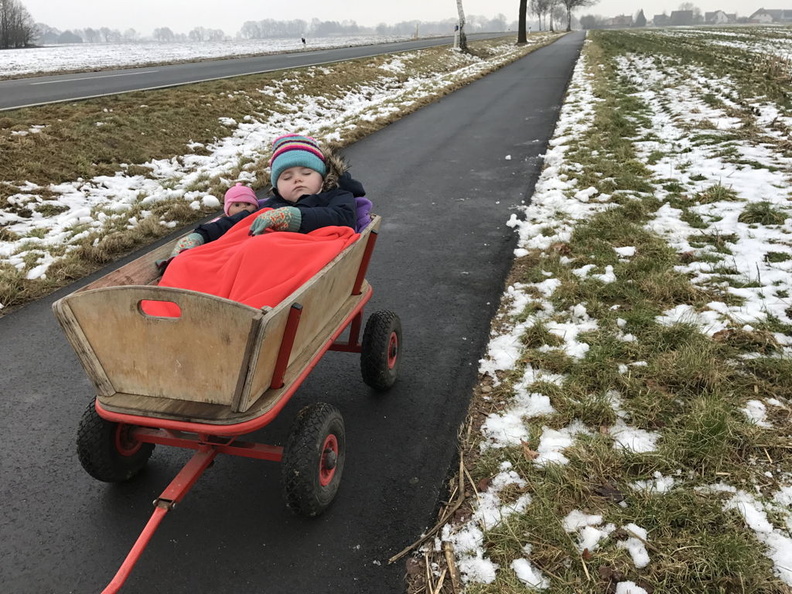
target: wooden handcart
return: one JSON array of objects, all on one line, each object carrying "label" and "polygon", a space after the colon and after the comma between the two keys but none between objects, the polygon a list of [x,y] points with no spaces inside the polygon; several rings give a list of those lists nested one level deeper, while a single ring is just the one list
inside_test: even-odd
[{"label": "wooden handcart", "polygon": [[[238,440],[239,436],[261,429],[276,417],[325,353],[330,350],[360,353],[363,379],[373,389],[384,392],[396,382],[402,341],[400,319],[392,311],[377,311],[369,317],[363,330],[363,310],[373,293],[365,277],[381,221],[377,215],[355,242],[277,306],[258,309],[222,298],[186,290],[155,286],[159,275],[154,261],[168,256],[176,240],[162,246],[54,303],[52,308],[97,392],[81,419],[77,439],[78,456],[87,473],[103,482],[121,482],[133,478],[146,464],[156,444],[195,449],[194,455],[155,501],[154,512],[105,592],[118,592],[166,513],[186,494],[219,453],[282,462],[283,491],[287,506],[300,515],[317,516],[330,505],[339,487],[345,459],[345,433],[342,415],[331,403],[315,403],[300,410],[284,447]],[[145,314],[144,303],[158,301],[177,304],[179,317],[161,317]]]}]

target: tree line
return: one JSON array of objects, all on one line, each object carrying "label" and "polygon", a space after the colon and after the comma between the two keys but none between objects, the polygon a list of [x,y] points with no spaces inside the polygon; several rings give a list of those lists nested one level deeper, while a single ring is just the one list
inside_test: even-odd
[{"label": "tree line", "polygon": [[[234,39],[260,39],[312,37],[316,38],[336,36],[373,35],[415,36],[453,33],[457,21],[452,18],[441,21],[429,22],[414,20],[391,24],[380,24],[375,27],[360,26],[354,21],[322,21],[318,19],[278,21],[271,19],[244,22],[240,30],[233,37],[226,34],[223,30],[197,27],[185,34],[173,31],[170,27],[157,27],[148,38],[133,28],[122,31],[109,27],[61,30],[43,23],[33,23],[29,14],[19,0],[0,0],[0,6],[6,11],[15,15],[14,19],[9,18],[2,21],[4,34],[6,30],[5,23],[17,23],[13,27],[9,25],[9,30],[17,31],[1,48],[73,43],[110,43],[133,42],[151,40],[164,43],[179,42],[207,42]],[[467,31],[504,31],[517,26],[515,21],[510,23],[504,15],[500,14],[493,18],[473,16],[467,20]]]},{"label": "tree line", "polygon": [[0,0],[0,49],[21,48],[31,46],[36,36],[36,28],[31,16],[25,7],[17,0]]},{"label": "tree line", "polygon": [[575,9],[595,5],[599,0],[519,0],[519,14],[518,43],[526,43],[526,18],[528,13],[535,15],[537,18],[539,29],[546,29],[552,31],[564,29],[568,31],[572,31],[573,13]]},{"label": "tree line", "polygon": [[[197,27],[185,34],[176,32],[168,27],[155,28],[149,38],[132,28],[122,31],[106,27],[78,29],[62,31],[43,23],[34,23],[29,13],[19,0],[0,0],[0,49],[64,43],[114,43],[152,40],[160,42],[206,42],[233,39],[222,30]],[[318,19],[278,21],[271,19],[245,22],[233,38],[242,39],[321,37],[370,34],[374,35],[419,36],[454,33],[459,25],[458,19],[449,19],[431,22],[414,20],[390,24],[383,23],[373,27],[360,26],[354,20],[334,21],[322,21]],[[519,0],[519,21],[509,21],[502,13],[493,18],[475,16],[465,17],[464,32],[519,30],[518,42],[524,37],[528,11],[537,17],[533,24],[538,30],[547,29],[553,31],[565,21],[567,30],[571,29],[572,9],[593,4],[598,0]]]}]

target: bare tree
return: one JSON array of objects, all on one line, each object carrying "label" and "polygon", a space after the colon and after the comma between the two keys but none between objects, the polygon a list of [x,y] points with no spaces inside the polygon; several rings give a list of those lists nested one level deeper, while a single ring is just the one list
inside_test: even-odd
[{"label": "bare tree", "polygon": [[565,21],[567,16],[566,10],[560,0],[557,0],[551,9],[551,18],[557,23],[561,23]]},{"label": "bare tree", "polygon": [[596,4],[599,0],[560,0],[566,9],[567,13],[567,24],[566,31],[571,31],[571,27],[572,15],[573,10],[579,8],[592,6]]},{"label": "bare tree", "polygon": [[693,20],[695,23],[699,23],[703,21],[701,10],[697,6],[691,2],[685,2],[680,5],[678,10],[683,11],[689,11],[693,13]]},{"label": "bare tree", "polygon": [[539,29],[542,30],[544,23],[544,17],[548,12],[550,8],[550,0],[529,0],[530,4],[529,5],[530,11],[532,14],[536,15],[539,22]]},{"label": "bare tree", "polygon": [[554,11],[555,7],[559,0],[547,0],[547,11],[546,13],[548,17],[548,28],[550,32],[555,32],[554,21]]},{"label": "bare tree", "polygon": [[527,43],[526,25],[527,11],[527,0],[520,0],[518,15],[518,33],[517,44],[522,45]]},{"label": "bare tree", "polygon": [[86,42],[91,43],[96,43],[101,41],[101,35],[99,31],[90,27],[89,27],[84,30],[84,38]]},{"label": "bare tree", "polygon": [[0,0],[0,49],[29,47],[36,36],[36,27],[27,9],[17,0]]},{"label": "bare tree", "polygon": [[116,43],[120,41],[121,37],[121,33],[117,30],[106,27],[101,27],[100,32],[105,43]]},{"label": "bare tree", "polygon": [[251,21],[244,22],[239,34],[243,39],[257,39],[261,37],[261,31],[259,26],[257,22]]},{"label": "bare tree", "polygon": [[469,52],[464,31],[465,17],[462,2],[462,0],[456,0],[458,13],[458,22],[455,33],[454,48],[460,51],[467,53]]},{"label": "bare tree", "polygon": [[168,27],[164,27],[162,28],[158,28],[154,30],[153,35],[154,39],[158,41],[167,43],[175,41],[175,36],[172,30]]}]

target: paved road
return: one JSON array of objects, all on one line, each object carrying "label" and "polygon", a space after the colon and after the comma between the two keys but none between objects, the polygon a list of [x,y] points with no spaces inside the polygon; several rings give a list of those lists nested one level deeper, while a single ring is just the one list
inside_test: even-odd
[{"label": "paved road", "polygon": [[[333,505],[322,517],[309,521],[290,515],[281,502],[278,464],[221,456],[182,503],[167,516],[126,585],[125,593],[150,593],[395,594],[403,592],[404,564],[387,565],[387,559],[420,536],[433,522],[449,468],[455,466],[456,432],[465,416],[471,390],[515,246],[514,234],[505,224],[513,210],[531,194],[583,36],[575,32],[356,143],[346,151],[354,173],[364,181],[384,223],[368,277],[376,291],[369,311],[388,307],[402,316],[405,338],[401,380],[387,396],[372,396],[359,378],[357,356],[330,352],[273,424],[253,438],[281,444],[298,409],[318,399],[333,402],[341,409],[347,425],[348,459],[341,488]],[[76,424],[91,395],[90,386],[50,312],[51,302],[65,291],[0,319],[0,426],[6,442],[0,455],[0,490],[4,503],[0,524],[0,591],[24,594],[97,592],[109,581],[151,513],[151,503],[187,459],[187,451],[158,448],[144,473],[130,484],[112,486],[94,482],[78,465],[74,443]]]},{"label": "paved road", "polygon": [[[140,90],[146,90],[176,86],[204,81],[342,61],[358,58],[426,48],[453,43],[453,37],[439,37],[420,40],[302,52],[282,53],[246,58],[233,58],[140,68],[133,68],[37,77],[0,81],[0,111],[44,104],[76,100]],[[468,36],[472,40],[502,37],[505,33],[487,33]]]}]

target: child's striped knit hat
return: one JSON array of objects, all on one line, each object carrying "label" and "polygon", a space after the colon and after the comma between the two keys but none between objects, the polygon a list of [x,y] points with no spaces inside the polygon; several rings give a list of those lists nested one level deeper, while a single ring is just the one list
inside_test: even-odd
[{"label": "child's striped knit hat", "polygon": [[271,183],[274,188],[280,175],[285,170],[292,167],[306,167],[316,171],[324,178],[327,170],[323,154],[316,140],[312,137],[293,134],[288,134],[276,138],[273,143],[273,153],[269,162],[271,169]]}]

